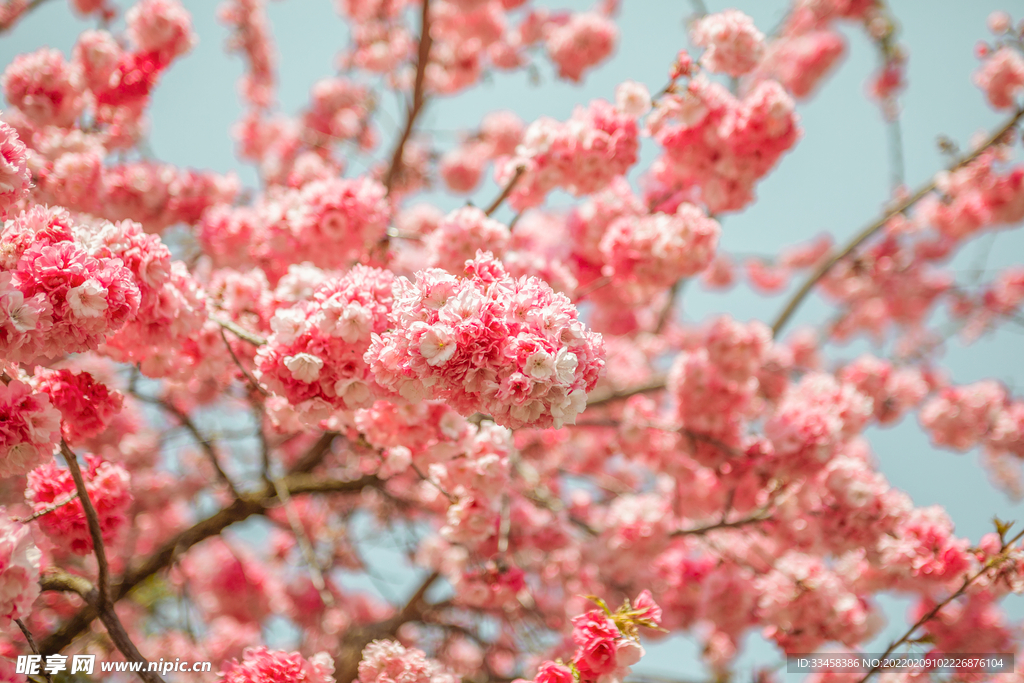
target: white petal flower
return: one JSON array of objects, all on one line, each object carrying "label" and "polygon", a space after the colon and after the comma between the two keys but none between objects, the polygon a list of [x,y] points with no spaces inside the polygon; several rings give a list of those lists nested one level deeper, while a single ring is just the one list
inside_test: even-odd
[{"label": "white petal flower", "polygon": [[310,383],[319,378],[320,371],[324,364],[322,360],[316,356],[306,353],[300,353],[293,356],[289,356],[284,359],[284,365],[290,371],[293,378],[298,381]]}]

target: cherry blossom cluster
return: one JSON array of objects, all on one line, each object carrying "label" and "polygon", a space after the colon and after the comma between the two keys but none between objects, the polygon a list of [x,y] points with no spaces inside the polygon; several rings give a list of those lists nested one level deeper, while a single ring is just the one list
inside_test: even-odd
[{"label": "cherry blossom cluster", "polygon": [[573,423],[586,404],[586,394],[593,388],[602,367],[600,335],[587,331],[570,301],[536,278],[512,279],[489,253],[478,253],[476,259],[466,263],[467,277],[459,278],[434,268],[418,273],[414,282],[402,279],[398,283],[388,333],[375,335],[366,356],[378,384],[410,400],[443,398],[464,416],[483,411],[498,423],[513,428],[527,424],[543,427]]},{"label": "cherry blossom cluster", "polygon": [[594,100],[586,109],[577,108],[570,120],[564,123],[548,118],[538,119],[527,128],[514,156],[507,159],[498,167],[497,178],[501,184],[509,183],[515,174],[523,173],[510,198],[513,208],[523,209],[541,204],[550,191],[559,188],[578,196],[586,195],[602,189],[617,176],[623,175],[638,161],[639,133],[636,118],[618,110],[606,101]]},{"label": "cherry blossom cluster", "polygon": [[971,163],[939,178],[938,187],[941,194],[928,197],[918,209],[919,218],[944,235],[956,240],[963,240],[984,229],[1016,224],[1024,218],[1024,166],[1016,165],[1001,173],[999,167],[1005,152],[994,149],[983,154]]},{"label": "cherry blossom cluster", "polygon": [[993,46],[981,42],[976,49],[977,56],[985,61],[974,75],[974,82],[984,92],[991,106],[998,109],[1006,109],[1013,106],[1024,89],[1024,58],[1020,42],[1022,31],[1020,26],[1014,27],[1010,15],[1005,12],[996,11],[991,14],[988,21],[988,28],[995,38]]},{"label": "cherry blossom cluster", "polygon": [[[964,280],[956,258],[971,240],[1024,222],[1024,171],[1015,156],[1024,90],[1023,24],[993,13],[971,92],[1007,118],[962,149],[944,139],[950,169],[878,202],[879,218],[845,244],[826,233],[764,253],[726,252],[733,219],[804,137],[797,111],[841,61],[849,27],[865,33],[880,58],[865,91],[895,125],[909,62],[894,13],[880,0],[794,0],[775,31],[732,9],[689,17],[666,85],[637,77],[581,102],[567,120],[494,111],[457,130],[438,130],[432,117],[470,87],[520,76],[583,83],[616,49],[618,0],[576,12],[524,0],[336,0],[347,38],[332,66],[309,78],[308,98],[283,112],[269,2],[225,0],[218,13],[240,67],[241,115],[232,133],[247,174],[172,166],[145,147],[150,120],[160,122],[159,82],[198,41],[180,0],[140,0],[121,9],[106,0],[69,0],[73,11],[99,23],[74,42],[21,55],[4,68],[0,158],[0,622],[0,680],[17,679],[7,660],[30,652],[28,632],[43,653],[131,655],[126,636],[147,659],[214,661],[214,679],[232,683],[451,683],[492,679],[528,683],[623,683],[644,655],[643,629],[693,635],[712,678],[730,681],[753,632],[784,653],[866,648],[882,627],[879,595],[908,598],[915,642],[894,641],[893,652],[926,643],[936,653],[1017,651],[1021,632],[1001,601],[1024,590],[1024,550],[1015,525],[1000,521],[979,542],[962,536],[942,506],[922,506],[888,480],[868,441],[875,429],[914,419],[936,447],[978,451],[996,486],[1024,496],[1024,403],[995,379],[962,385],[940,362],[945,337],[956,332],[964,345],[1022,319],[1024,269],[1003,263]],[[788,296],[773,323],[706,314],[689,281],[713,293],[742,281],[757,294]],[[788,332],[793,312],[816,296],[833,309],[813,327]],[[11,30],[40,3],[0,2],[0,31]],[[401,563],[421,571],[404,600],[386,587]],[[822,675],[815,682],[863,683],[862,676]],[[836,346],[857,340],[849,358]]]},{"label": "cherry blossom cluster", "polygon": [[123,396],[117,390],[112,390],[85,371],[75,372],[68,369],[49,369],[38,367],[33,378],[34,389],[49,397],[51,403],[61,414],[62,435],[71,443],[77,443],[101,433],[122,408]]},{"label": "cherry blossom cluster", "polygon": [[6,384],[0,384],[0,455],[0,477],[5,478],[18,475],[24,475],[50,458],[59,442],[61,435],[61,414],[52,404],[46,393],[37,393],[25,382],[14,380]]},{"label": "cherry blossom cluster", "polygon": [[648,128],[666,154],[654,165],[647,193],[648,203],[666,211],[686,198],[699,199],[713,214],[741,210],[754,200],[754,187],[777,163],[781,156],[795,144],[800,134],[794,101],[775,80],[763,80],[740,100],[720,84],[701,75],[689,81],[681,91],[668,93],[659,99],[647,122]]},{"label": "cherry blossom cluster", "polygon": [[566,683],[573,680],[582,683],[596,683],[600,681],[623,681],[630,672],[630,667],[637,663],[645,653],[639,642],[638,627],[658,628],[662,617],[662,610],[654,601],[649,591],[643,591],[632,606],[628,600],[613,614],[602,601],[600,610],[591,610],[572,619],[573,630],[572,639],[576,647],[575,654],[567,664],[561,660],[544,662],[538,668],[533,683]]},{"label": "cherry blossom cluster", "polygon": [[5,510],[0,507],[0,588],[0,620],[5,628],[9,626],[11,620],[27,617],[40,591],[38,581],[42,554],[33,542],[30,528],[9,518]]},{"label": "cherry blossom cluster", "polygon": [[710,263],[715,253],[721,228],[717,221],[708,217],[701,208],[689,203],[682,203],[671,213],[654,213],[639,217],[623,216],[613,221],[608,227],[599,247],[606,265],[602,272],[610,276],[615,284],[624,286],[636,292],[638,300],[651,291],[668,287],[682,278],[691,277],[703,271]]},{"label": "cherry blossom cluster", "polygon": [[943,388],[921,408],[920,421],[936,445],[945,446],[962,452],[981,444],[990,451],[1010,453],[1019,458],[1024,458],[1024,402],[1012,398],[1005,388],[995,381],[985,380],[973,384],[962,386],[950,386]]},{"label": "cherry blossom cluster", "polygon": [[358,668],[358,680],[362,683],[424,683],[454,683],[458,680],[454,675],[446,671],[440,663],[425,656],[422,651],[414,648],[408,649],[399,643],[391,640],[376,640],[367,645],[363,652]]},{"label": "cherry blossom cluster", "polygon": [[384,334],[389,326],[393,297],[394,276],[388,271],[358,265],[341,277],[328,279],[318,286],[310,298],[289,308],[279,308],[270,322],[273,333],[259,350],[256,360],[257,372],[262,382],[273,391],[285,397],[302,412],[321,414],[334,408],[365,408],[375,396],[386,392],[376,384],[371,359],[363,360],[371,343],[371,335]]},{"label": "cherry blossom cluster", "polygon": [[119,258],[93,254],[75,235],[74,224],[69,213],[62,209],[36,206],[6,223],[0,236],[4,243],[0,258],[0,297],[4,302],[4,323],[0,331],[0,352],[9,359],[29,361],[36,357],[83,351],[96,347],[106,336],[115,332],[136,315],[140,304],[139,288],[131,272]]},{"label": "cherry blossom cluster", "polygon": [[245,649],[242,661],[233,660],[219,672],[219,679],[225,683],[257,683],[263,681],[279,681],[291,683],[335,683],[333,662],[327,652],[322,652],[307,660],[300,653],[271,650],[263,646]]},{"label": "cherry blossom cluster", "polygon": [[[123,466],[103,460],[97,456],[86,454],[84,458],[87,466],[82,472],[88,493],[97,513],[104,544],[114,543],[128,521],[127,514],[133,497],[129,489],[130,476]],[[39,518],[40,527],[53,541],[79,555],[86,555],[92,551],[93,543],[81,501],[76,498]],[[52,461],[33,470],[28,477],[26,498],[37,512],[68,500],[77,493],[71,472]]]}]

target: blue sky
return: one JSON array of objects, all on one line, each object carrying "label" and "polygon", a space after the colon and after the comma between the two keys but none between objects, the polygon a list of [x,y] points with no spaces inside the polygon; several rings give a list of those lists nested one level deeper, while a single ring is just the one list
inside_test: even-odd
[{"label": "blue sky", "polygon": [[[888,197],[890,176],[885,128],[876,107],[864,95],[864,83],[878,59],[872,46],[856,30],[846,30],[850,49],[843,64],[812,100],[800,106],[804,138],[757,189],[759,201],[742,213],[724,218],[722,246],[727,250],[768,254],[827,230],[841,243],[875,217]],[[909,89],[903,98],[902,126],[907,183],[913,187],[925,181],[944,164],[935,141],[942,134],[966,147],[972,133],[996,126],[1002,117],[988,108],[972,81],[974,43],[988,37],[984,20],[993,9],[1008,9],[1017,21],[1024,16],[1024,3],[944,0],[892,2],[909,55]],[[596,97],[611,99],[617,83],[630,78],[660,89],[677,50],[688,45],[685,21],[692,7],[681,0],[623,0],[617,55],[577,86],[554,80],[550,66],[541,64],[541,85],[532,85],[524,74],[500,77],[467,94],[431,104],[422,122],[425,129],[448,132],[476,124],[486,112],[503,107],[517,112],[526,122],[542,115],[565,119],[575,106]],[[218,171],[236,170],[249,186],[256,176],[235,159],[229,130],[242,110],[235,82],[242,70],[239,58],[224,54],[225,30],[216,20],[213,0],[184,0],[194,17],[200,44],[165,75],[152,101],[150,146],[159,160]],[[871,431],[871,441],[883,472],[919,505],[944,504],[961,534],[975,540],[991,529],[992,515],[1024,521],[1024,509],[992,488],[974,453],[960,455],[932,448],[912,417],[893,428]],[[334,72],[336,52],[345,40],[346,29],[329,0],[294,0],[269,3],[279,60],[281,110],[294,113],[304,105],[311,84]],[[965,348],[955,341],[946,349],[945,366],[959,384],[994,376],[1012,387],[1020,385],[1021,328],[1008,329]],[[92,26],[72,16],[63,0],[47,2],[0,41],[0,63],[7,64],[16,54],[46,45],[69,52],[79,31]],[[785,297],[763,298],[741,288],[727,294],[709,294],[695,287],[688,288],[681,312],[689,320],[700,320],[725,311],[739,319],[770,319],[782,306]],[[700,677],[693,640],[675,639],[654,649],[637,670],[689,678]],[[1024,252],[1022,235],[1008,232],[967,247],[953,266],[968,269],[989,248],[987,269],[1003,268]],[[707,0],[710,12],[736,6],[752,15],[762,30],[769,31],[785,13],[785,1],[764,0],[723,3]],[[796,322],[815,323],[825,318],[827,308],[813,299],[801,309]],[[905,602],[886,602],[887,610],[895,618],[878,642],[900,629]],[[754,638],[743,661],[778,659]],[[830,349],[833,358],[853,358],[868,347],[858,344]],[[540,3],[585,10],[591,3],[565,0]],[[436,197],[444,209],[463,203],[462,198]],[[396,127],[381,118],[381,132],[388,140]],[[497,189],[489,182],[477,196],[491,198]],[[650,144],[642,157],[652,159]]]}]

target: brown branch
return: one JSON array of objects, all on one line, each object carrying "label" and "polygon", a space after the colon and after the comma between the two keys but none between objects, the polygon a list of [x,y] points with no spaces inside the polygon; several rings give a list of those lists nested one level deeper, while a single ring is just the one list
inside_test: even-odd
[{"label": "brown branch", "polygon": [[736,520],[730,522],[724,521],[704,526],[677,530],[671,533],[669,537],[676,537],[696,535],[702,535],[716,530],[738,528],[772,519],[767,509],[760,509],[746,517]]},{"label": "brown branch", "polygon": [[172,414],[190,434],[206,455],[221,482],[225,484],[234,498],[238,498],[239,494],[235,486],[221,466],[217,452],[211,440],[202,436],[197,427],[188,414],[170,402],[164,401],[159,401],[159,405],[166,411]]},{"label": "brown branch", "polygon": [[73,494],[34,513],[24,518],[16,518],[13,520],[23,524],[31,522],[64,506],[77,499],[78,497],[78,493],[76,490]]},{"label": "brown branch", "polygon": [[504,187],[498,197],[489,205],[485,211],[486,216],[492,216],[506,199],[510,196],[514,189],[526,170],[526,166],[521,164],[516,167],[514,175]]},{"label": "brown branch", "polygon": [[211,320],[232,333],[239,338],[256,346],[261,346],[266,344],[267,340],[229,320],[219,318],[214,316],[209,316]]},{"label": "brown branch", "polygon": [[[1007,559],[1008,551],[1012,545],[1024,537],[1024,531],[1020,531],[1011,541],[1003,543],[999,553],[985,562],[984,566],[974,574],[966,578],[957,590],[936,605],[916,622],[898,639],[892,642],[879,659],[884,662],[900,645],[908,643],[915,631],[933,618],[947,605],[964,594],[973,583],[991,569],[996,567]],[[876,673],[880,670],[881,666],[874,666],[856,683],[865,683]]]},{"label": "brown branch", "polygon": [[610,389],[593,391],[588,398],[587,407],[589,408],[598,406],[615,401],[627,398],[639,394],[648,393],[665,389],[667,380],[666,375],[657,375],[648,382],[628,388],[619,390]]},{"label": "brown branch", "polygon": [[270,392],[259,383],[256,379],[242,364],[226,336],[223,326],[221,329],[221,336],[230,355],[233,361],[239,370],[247,380],[252,387],[265,396],[269,396]]},{"label": "brown branch", "polygon": [[75,484],[77,493],[82,505],[93,545],[93,551],[98,563],[98,584],[97,589],[99,602],[105,602],[109,596],[109,567],[102,536],[102,531],[96,510],[89,496],[83,476],[76,456],[63,438],[60,445],[60,451],[66,462]]},{"label": "brown branch", "polygon": [[316,466],[320,464],[326,455],[330,451],[334,440],[340,434],[332,431],[325,431],[318,439],[294,465],[291,469],[291,474],[303,473],[307,473],[313,470]]},{"label": "brown branch", "polygon": [[[910,196],[885,213],[878,219],[864,228],[838,253],[820,264],[788,302],[772,325],[773,335],[777,337],[782,328],[787,324],[797,309],[819,281],[838,263],[852,254],[858,247],[869,239],[886,225],[890,219],[908,210],[936,188],[937,180],[934,176],[933,179],[921,187]],[[1001,141],[1011,129],[1015,127],[1024,114],[1023,107],[987,138],[985,142],[963,157],[947,170],[951,172],[963,167],[976,159],[981,153]]]},{"label": "brown branch", "polygon": [[408,107],[405,125],[392,153],[390,164],[386,172],[383,183],[389,195],[396,179],[402,168],[405,147],[415,127],[416,121],[422,111],[425,100],[424,89],[425,73],[428,62],[432,39],[430,33],[430,0],[422,0],[421,21],[421,28],[412,101]]},{"label": "brown branch", "polygon": [[386,620],[367,626],[355,627],[346,634],[338,656],[335,661],[335,678],[338,683],[350,683],[356,679],[363,649],[374,640],[394,636],[403,624],[421,619],[427,611],[438,606],[425,603],[425,594],[440,576],[438,572],[432,572],[420,585],[397,614]]},{"label": "brown branch", "polygon": [[[225,508],[169,539],[156,551],[140,563],[128,568],[111,590],[112,601],[116,603],[142,582],[170,565],[176,556],[206,539],[220,534],[225,528],[269,509],[277,499],[277,494],[269,484],[257,492],[244,494]],[[358,492],[367,486],[375,485],[380,482],[376,477],[370,476],[351,481],[334,480],[304,473],[286,476],[283,481],[292,495],[311,493]],[[67,647],[101,613],[90,603],[81,609],[41,643],[40,647],[43,654],[54,654]],[[71,584],[64,576],[58,580],[48,574],[41,583],[44,590],[72,590],[80,593],[81,583]]]},{"label": "brown branch", "polygon": [[[92,605],[118,650],[130,661],[147,662],[130,638],[116,615],[110,596],[109,575],[110,571],[102,536],[102,531],[96,510],[90,498],[76,455],[71,450],[66,441],[62,439],[60,449],[72,475],[87,522],[98,567],[98,583],[95,592],[90,592],[87,599]],[[163,683],[162,677],[155,672],[141,671],[137,675],[147,683]]]},{"label": "brown branch", "polygon": [[[14,620],[23,634],[31,650],[34,654],[39,655],[40,653],[36,643],[31,632],[22,620],[19,618]],[[52,678],[50,674],[44,671],[43,677],[44,675],[45,680],[52,683]]]}]

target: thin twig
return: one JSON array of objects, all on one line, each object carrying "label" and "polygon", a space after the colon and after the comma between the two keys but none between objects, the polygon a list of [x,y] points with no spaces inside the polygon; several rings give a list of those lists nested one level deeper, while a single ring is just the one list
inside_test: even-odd
[{"label": "thin twig", "polygon": [[627,398],[639,394],[662,390],[666,387],[667,377],[664,375],[657,375],[646,383],[619,390],[613,389],[592,392],[588,398],[587,407],[589,408],[596,407],[611,402]]},{"label": "thin twig", "polygon": [[421,28],[412,101],[408,108],[405,125],[392,153],[390,163],[385,175],[383,183],[389,195],[392,191],[394,183],[402,168],[403,164],[404,149],[415,127],[416,121],[422,111],[425,100],[424,89],[426,67],[429,61],[429,56],[432,40],[430,33],[430,0],[422,0],[421,21]]},{"label": "thin twig", "polygon": [[[22,632],[31,650],[35,655],[39,655],[40,652],[34,639],[31,632],[22,620],[19,618],[14,620]],[[50,674],[44,670],[43,675],[46,681],[52,683],[52,679]]]},{"label": "thin twig", "polygon": [[267,343],[266,339],[256,334],[249,331],[230,320],[222,319],[214,316],[210,316],[211,320],[231,332],[236,336],[256,346],[261,346]]},{"label": "thin twig", "polygon": [[[1002,544],[999,554],[988,560],[982,568],[972,575],[966,578],[956,591],[940,602],[920,618],[898,639],[892,642],[878,660],[884,661],[899,647],[909,641],[916,630],[932,619],[947,605],[964,594],[973,583],[991,569],[997,566],[1005,560],[1007,551],[1012,545],[1024,537],[1024,529],[1011,540]],[[880,670],[881,666],[874,666],[856,683],[865,683],[876,673]]]},{"label": "thin twig", "polygon": [[312,544],[295,511],[288,488],[278,478],[268,474],[278,498],[281,502],[293,534],[296,538],[309,570],[313,584],[317,590],[325,607],[333,607],[334,603],[333,595],[327,589],[326,583]]},{"label": "thin twig", "polygon": [[[130,638],[117,616],[110,598],[109,567],[102,536],[102,531],[96,510],[89,496],[77,457],[62,438],[60,449],[71,473],[83,508],[93,545],[93,550],[98,566],[98,584],[95,590],[95,597],[88,598],[114,644],[127,660],[146,663],[146,661]],[[141,679],[147,683],[163,683],[163,678],[155,672],[144,670],[137,673]]]},{"label": "thin twig", "polygon": [[[937,178],[934,178],[911,195],[886,212],[878,219],[864,228],[840,251],[819,265],[788,302],[772,326],[774,336],[777,336],[818,282],[838,263],[854,252],[857,248],[885,226],[890,219],[905,212],[930,193],[936,188]],[[954,171],[972,162],[983,152],[1003,139],[1009,131],[1015,127],[1024,114],[1023,107],[994,132],[979,146],[947,170]]]},{"label": "thin twig", "polygon": [[75,491],[69,496],[61,500],[50,505],[43,509],[39,510],[28,516],[23,518],[15,518],[14,521],[25,524],[33,521],[60,508],[77,499],[79,495],[77,491]]},{"label": "thin twig", "polygon": [[222,338],[233,361],[252,387],[265,396],[269,396],[270,392],[259,383],[256,379],[242,364],[240,360],[237,356],[226,336],[224,327],[222,325],[221,334]]},{"label": "thin twig", "polygon": [[166,411],[172,414],[189,433],[206,455],[217,476],[227,487],[235,499],[239,498],[239,492],[220,464],[218,454],[211,439],[204,438],[188,414],[169,401],[160,401],[159,405]]},{"label": "thin twig", "polygon": [[492,216],[502,204],[511,194],[526,170],[526,166],[521,164],[516,167],[514,175],[504,187],[498,197],[495,198],[485,211],[486,216]]},{"label": "thin twig", "polygon": [[101,604],[109,599],[109,567],[102,536],[102,531],[97,512],[89,496],[77,457],[62,438],[60,446],[60,451],[66,462],[75,484],[78,495],[82,505],[93,545],[93,551],[98,563],[98,583],[97,587],[98,599]]}]

